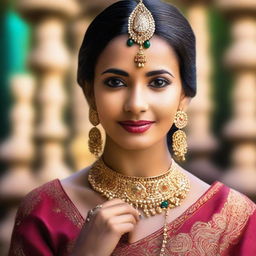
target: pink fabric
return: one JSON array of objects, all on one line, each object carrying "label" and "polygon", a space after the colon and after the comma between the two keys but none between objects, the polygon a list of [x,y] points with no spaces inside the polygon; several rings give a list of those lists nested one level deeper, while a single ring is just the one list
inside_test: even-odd
[{"label": "pink fabric", "polygon": [[[256,205],[243,195],[231,189],[219,182],[215,182],[202,197],[201,197],[179,217],[168,225],[168,242],[167,247],[168,255],[175,256],[197,256],[206,255],[255,256],[256,254]],[[19,255],[32,256],[69,255],[85,221],[73,203],[62,188],[60,181],[56,179],[34,190],[27,195],[22,202],[18,210],[13,231],[10,249],[9,256]],[[162,239],[163,230],[161,229],[152,234],[136,242],[131,244],[127,242],[127,235],[122,236],[115,250],[112,255],[115,256],[143,256],[148,255],[152,256],[159,255]]]}]

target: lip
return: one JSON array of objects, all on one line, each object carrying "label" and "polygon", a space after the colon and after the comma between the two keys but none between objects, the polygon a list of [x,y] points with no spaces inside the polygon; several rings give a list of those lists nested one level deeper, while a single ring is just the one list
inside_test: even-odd
[{"label": "lip", "polygon": [[126,121],[119,122],[119,123],[125,130],[131,133],[142,133],[146,131],[151,127],[153,123],[156,123],[153,121],[141,120],[137,121],[130,120]]}]

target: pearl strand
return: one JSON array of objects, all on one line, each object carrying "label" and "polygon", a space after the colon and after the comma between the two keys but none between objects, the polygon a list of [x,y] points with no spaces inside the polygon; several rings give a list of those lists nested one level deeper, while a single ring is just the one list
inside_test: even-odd
[{"label": "pearl strand", "polygon": [[165,211],[165,220],[163,230],[163,237],[162,244],[160,252],[160,256],[165,256],[165,252],[167,241],[167,235],[168,237],[167,230],[168,221],[167,223],[167,217],[169,213],[168,207]]}]

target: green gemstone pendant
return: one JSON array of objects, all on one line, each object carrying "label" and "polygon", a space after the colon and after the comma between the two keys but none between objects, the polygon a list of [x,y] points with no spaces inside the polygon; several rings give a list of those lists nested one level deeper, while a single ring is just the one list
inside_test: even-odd
[{"label": "green gemstone pendant", "polygon": [[160,205],[161,208],[168,208],[169,204],[169,202],[167,201],[163,201]]},{"label": "green gemstone pendant", "polygon": [[151,45],[149,40],[146,40],[143,44],[144,48],[148,49]]},{"label": "green gemstone pendant", "polygon": [[127,42],[127,46],[131,47],[132,45],[133,47],[134,43],[133,39],[128,39]]}]

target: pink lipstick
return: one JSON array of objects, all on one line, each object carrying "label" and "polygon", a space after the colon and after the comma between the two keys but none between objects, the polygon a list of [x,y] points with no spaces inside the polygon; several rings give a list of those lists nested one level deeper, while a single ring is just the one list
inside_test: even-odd
[{"label": "pink lipstick", "polygon": [[153,121],[149,121],[143,120],[135,121],[129,120],[127,121],[123,121],[118,123],[125,129],[125,130],[131,133],[142,133],[146,131],[151,127],[153,123],[156,123]]}]

